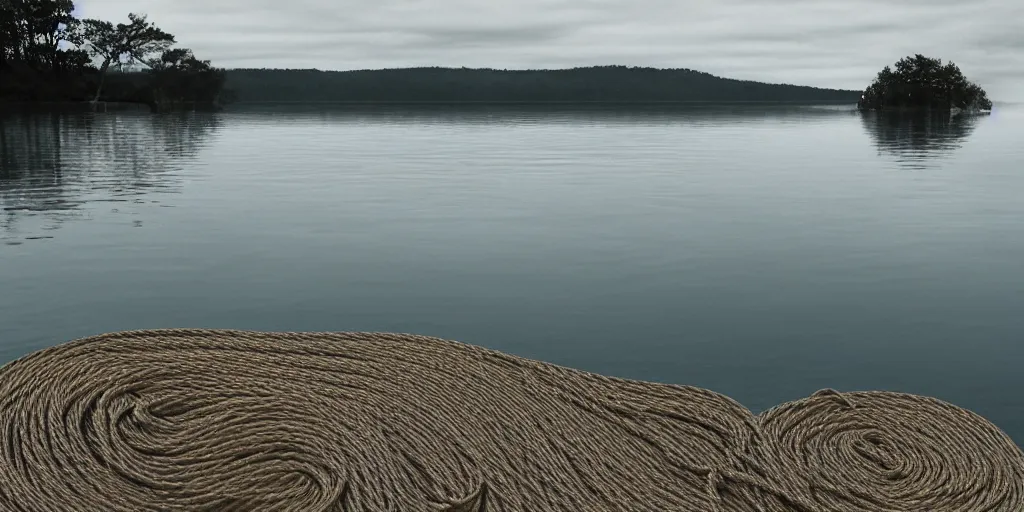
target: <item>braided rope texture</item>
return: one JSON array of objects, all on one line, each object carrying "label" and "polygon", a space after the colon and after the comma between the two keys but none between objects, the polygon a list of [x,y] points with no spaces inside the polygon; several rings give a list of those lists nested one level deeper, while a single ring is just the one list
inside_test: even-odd
[{"label": "braided rope texture", "polygon": [[0,511],[293,511],[378,512],[712,511],[717,512],[1024,511],[1024,454],[1001,430],[973,413],[931,398],[886,392],[840,393],[829,391],[755,415],[732,399],[703,389],[609,378],[440,339],[409,335],[352,333],[271,333],[201,330],[115,332],[46,349],[0,367]]}]

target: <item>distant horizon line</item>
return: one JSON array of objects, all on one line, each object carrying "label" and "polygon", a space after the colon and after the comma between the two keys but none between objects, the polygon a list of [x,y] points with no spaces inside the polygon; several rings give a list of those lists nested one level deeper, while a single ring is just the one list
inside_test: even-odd
[{"label": "distant horizon line", "polygon": [[548,100],[439,100],[435,101],[419,100],[378,100],[354,101],[339,100],[335,101],[327,100],[241,100],[235,104],[321,104],[354,105],[447,105],[455,104],[464,105],[470,104],[483,105],[715,105],[738,104],[769,105],[791,105],[804,106],[827,105],[834,106],[849,105],[856,106],[856,102],[852,102],[848,100]]},{"label": "distant horizon line", "polygon": [[308,71],[327,73],[347,73],[425,70],[484,71],[507,72],[548,72],[619,68],[642,71],[685,71],[709,76],[717,79],[773,85],[780,85],[846,92],[862,92],[863,89],[849,89],[808,85],[803,85],[792,83],[762,81],[750,79],[733,78],[691,68],[673,67],[632,66],[617,64],[543,68],[505,68],[454,66],[417,66],[343,69],[302,68],[252,67],[225,67],[219,68],[228,71]]}]

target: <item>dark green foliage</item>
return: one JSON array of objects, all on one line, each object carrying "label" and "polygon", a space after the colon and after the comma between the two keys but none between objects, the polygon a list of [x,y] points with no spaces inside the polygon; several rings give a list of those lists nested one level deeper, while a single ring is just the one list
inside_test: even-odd
[{"label": "dark green foliage", "polygon": [[106,21],[91,19],[83,20],[83,37],[90,51],[107,62],[113,61],[131,63],[143,61],[148,55],[166,50],[175,40],[174,36],[161,30],[152,23],[148,22],[146,16],[130,13],[128,24],[120,23],[115,26]]},{"label": "dark green foliage", "polygon": [[153,94],[155,102],[160,105],[213,104],[224,103],[221,95],[225,79],[224,71],[211,67],[210,61],[197,59],[189,49],[174,49],[163,52],[160,58],[150,61]]},{"label": "dark green foliage", "polygon": [[0,67],[16,62],[24,64],[35,69],[47,69],[60,66],[57,55],[61,42],[78,43],[78,20],[71,15],[74,6],[71,0],[0,0]]},{"label": "dark green foliage", "polygon": [[76,100],[87,94],[86,85],[92,79],[88,55],[72,47],[81,42],[78,20],[71,15],[74,5],[70,0],[0,0],[0,98],[28,101],[39,100]]},{"label": "dark green foliage", "polygon": [[[167,50],[174,41],[174,36],[161,30],[141,15],[129,14],[129,22],[116,24],[94,19],[79,20],[71,16],[75,6],[71,0],[0,0],[0,101],[29,102],[56,102],[98,100],[142,103],[161,108],[168,104],[194,107],[213,105],[220,101],[224,77],[223,71],[211,67],[209,62],[197,60],[187,49]],[[117,72],[125,65],[157,63],[150,71],[123,73]],[[165,52],[159,59],[147,60],[148,56]],[[92,65],[95,57],[100,67]]]},{"label": "dark green foliage", "polygon": [[120,23],[115,26],[110,22],[88,18],[82,22],[83,28],[82,38],[87,42],[85,46],[90,53],[102,61],[100,68],[100,80],[94,100],[100,99],[107,71],[112,63],[121,64],[132,64],[145,60],[148,55],[165,50],[174,42],[174,36],[161,30],[147,20],[145,16],[130,13],[128,24]]},{"label": "dark green foliage", "polygon": [[860,92],[724,79],[706,73],[685,69],[661,69],[608,66],[559,70],[537,70],[515,71],[484,69],[418,68],[338,72],[311,70],[238,69],[227,71],[227,86],[236,91],[239,102],[682,102],[689,101],[712,102],[856,102]]},{"label": "dark green foliage", "polygon": [[969,110],[992,109],[992,103],[982,88],[966,79],[958,67],[952,61],[943,64],[941,60],[928,58],[918,54],[912,57],[905,57],[896,63],[895,70],[887,65],[865,91],[858,105],[863,110],[902,109],[919,109],[950,110],[956,108]]}]

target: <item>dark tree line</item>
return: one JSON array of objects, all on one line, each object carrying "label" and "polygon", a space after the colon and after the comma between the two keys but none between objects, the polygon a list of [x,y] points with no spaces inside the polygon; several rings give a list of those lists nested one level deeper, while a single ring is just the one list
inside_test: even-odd
[{"label": "dark tree line", "polygon": [[661,69],[608,66],[558,70],[534,70],[516,71],[485,69],[420,68],[337,72],[312,70],[238,69],[227,71],[227,86],[235,91],[239,102],[792,102],[797,103],[820,102],[855,103],[860,95],[858,91],[833,90],[782,84],[770,84],[721,78],[706,73],[685,69]]},{"label": "dark tree line", "polygon": [[83,94],[81,81],[91,59],[87,52],[78,48],[81,43],[80,22],[72,16],[73,4],[70,0],[30,1],[26,0],[0,0],[0,98],[32,99],[53,97],[58,98]]},{"label": "dark tree line", "polygon": [[223,89],[225,81],[225,73],[212,67],[209,60],[198,60],[189,49],[171,49],[163,52],[160,57],[149,60],[150,72],[154,78],[153,96],[159,104],[174,105],[191,101],[207,104],[216,104],[228,101],[228,96]]},{"label": "dark tree line", "polygon": [[895,63],[895,69],[886,65],[864,92],[858,106],[863,110],[906,109],[926,109],[947,111],[956,108],[966,110],[986,110],[992,108],[992,103],[988,98],[986,92],[978,85],[966,79],[957,65],[952,62],[943,63],[940,59],[929,58],[918,54],[912,57],[906,57]]},{"label": "dark tree line", "polygon": [[196,59],[188,49],[171,49],[175,41],[174,36],[160,29],[143,15],[129,14],[127,23],[114,23],[102,20],[75,18],[73,0],[0,0],[0,101],[122,101],[146,103],[156,107],[181,104],[215,104],[219,101],[224,81],[224,71],[211,67],[209,62]]}]

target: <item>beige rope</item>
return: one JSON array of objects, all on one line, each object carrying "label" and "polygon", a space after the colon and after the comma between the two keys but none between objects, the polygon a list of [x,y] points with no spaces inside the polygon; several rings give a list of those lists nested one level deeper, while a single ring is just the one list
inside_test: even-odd
[{"label": "beige rope", "polygon": [[932,399],[883,393],[825,394],[776,408],[758,418],[731,399],[703,389],[612,379],[444,340],[410,335],[341,333],[334,334],[169,330],[116,333],[72,342],[32,354],[0,369],[0,510],[43,511],[229,510],[506,512],[519,511],[757,511],[1024,510],[1024,455],[1002,432],[978,416]]},{"label": "beige rope", "polygon": [[762,414],[760,421],[765,442],[758,446],[760,458],[772,464],[771,480],[786,491],[787,498],[814,504],[812,510],[843,511],[887,510],[968,512],[995,510],[1024,510],[1024,458],[1014,443],[1001,431],[980,416],[938,400],[912,395],[880,392],[840,394],[826,389],[807,399],[782,405]]}]

